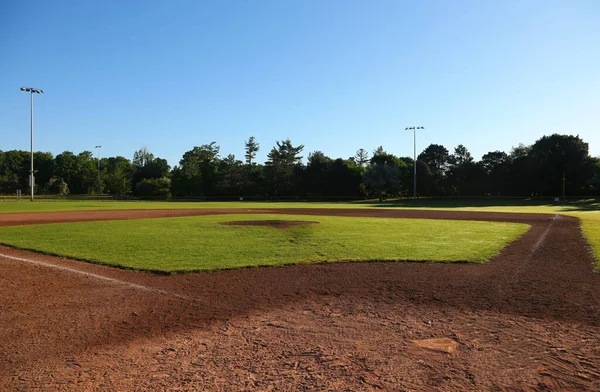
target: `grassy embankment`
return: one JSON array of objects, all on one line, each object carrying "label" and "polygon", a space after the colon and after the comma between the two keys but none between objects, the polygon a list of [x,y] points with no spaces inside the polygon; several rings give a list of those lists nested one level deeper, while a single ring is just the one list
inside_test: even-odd
[{"label": "grassy embankment", "polygon": [[[496,255],[502,248],[527,230],[528,225],[509,223],[434,220],[296,216],[290,215],[223,215],[213,216],[116,221],[70,223],[46,225],[22,226],[0,228],[0,242],[21,248],[109,265],[142,270],[168,272],[185,272],[257,266],[275,266],[300,263],[385,260],[394,261],[468,262],[481,263]],[[218,224],[225,221],[262,219],[317,220],[318,224],[295,226],[286,230],[257,226],[230,226]]]}]

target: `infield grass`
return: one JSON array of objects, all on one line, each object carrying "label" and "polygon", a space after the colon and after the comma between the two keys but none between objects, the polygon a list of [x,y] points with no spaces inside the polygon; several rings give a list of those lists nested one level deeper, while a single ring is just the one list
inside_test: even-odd
[{"label": "infield grass", "polygon": [[[506,245],[528,230],[528,225],[512,223],[407,219],[364,218],[280,215],[219,215],[213,216],[71,223],[8,227],[0,228],[0,243],[25,249],[119,267],[159,272],[186,272],[236,268],[322,262],[363,261],[414,261],[483,263],[498,253]],[[259,226],[228,226],[219,223],[240,220],[303,220],[318,221],[318,224],[295,226],[285,230]]]},{"label": "infield grass", "polygon": [[596,271],[600,273],[600,200],[596,199],[569,201],[565,203],[555,203],[546,199],[491,198],[487,199],[483,198],[475,199],[463,198],[465,199],[447,199],[391,200],[380,203],[372,200],[349,202],[297,202],[293,201],[255,202],[250,201],[238,202],[203,202],[129,201],[65,201],[43,200],[32,202],[26,201],[16,202],[11,199],[0,199],[0,221],[2,213],[96,210],[165,209],[250,208],[370,208],[473,211],[564,214],[578,217],[581,221],[584,234],[592,249],[596,259]]}]

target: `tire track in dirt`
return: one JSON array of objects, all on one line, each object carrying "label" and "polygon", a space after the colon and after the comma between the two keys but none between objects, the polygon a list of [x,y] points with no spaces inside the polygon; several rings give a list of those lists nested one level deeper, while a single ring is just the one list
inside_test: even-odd
[{"label": "tire track in dirt", "polygon": [[[600,390],[597,368],[600,364],[600,350],[595,339],[600,332],[599,276],[591,272],[593,262],[576,218],[547,215],[378,210],[260,210],[249,211],[231,210],[217,213],[268,213],[516,221],[530,224],[533,228],[485,265],[394,263],[358,263],[298,266],[170,276],[160,276],[121,270],[2,248],[1,252],[13,257],[29,258],[202,300],[191,301],[98,280],[82,279],[59,269],[15,262],[0,257],[0,350],[0,389],[26,389],[37,385],[59,390],[137,389],[228,390],[268,389],[412,390],[515,390]],[[45,222],[59,218],[63,221],[201,215],[208,211],[181,211],[89,212],[70,214],[0,218],[0,225]],[[449,337],[461,343],[455,356],[424,351],[410,346],[410,339]]]}]

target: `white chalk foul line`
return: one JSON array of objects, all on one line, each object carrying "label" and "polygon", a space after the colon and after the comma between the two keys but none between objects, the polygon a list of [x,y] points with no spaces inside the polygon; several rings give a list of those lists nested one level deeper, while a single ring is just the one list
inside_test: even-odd
[{"label": "white chalk foul line", "polygon": [[174,297],[179,299],[196,301],[197,299],[188,296],[175,293],[170,291],[147,286],[112,278],[97,274],[54,264],[36,260],[12,256],[0,253],[0,257],[16,261],[23,262],[68,272],[81,275],[90,278],[100,280],[117,285],[124,286],[148,292],[152,292]]},{"label": "white chalk foul line", "polygon": [[530,251],[529,255],[527,259],[531,258],[532,256],[542,244],[545,240],[549,232],[553,226],[556,220],[560,218],[558,213],[552,219],[552,221],[548,226],[544,232],[539,238],[533,246]]}]

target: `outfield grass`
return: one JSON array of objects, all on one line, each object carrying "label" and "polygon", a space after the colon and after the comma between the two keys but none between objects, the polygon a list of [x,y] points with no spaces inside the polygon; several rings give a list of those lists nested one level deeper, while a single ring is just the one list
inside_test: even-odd
[{"label": "outfield grass", "polygon": [[463,211],[482,211],[536,213],[562,213],[584,211],[600,211],[600,201],[561,203],[553,203],[546,200],[510,199],[429,199],[409,200],[403,199],[399,200],[386,201],[381,203],[371,200],[347,202],[317,202],[295,201],[254,201],[209,202],[145,201],[54,201],[48,200],[31,202],[27,201],[0,201],[0,213],[93,210],[165,209],[179,209],[252,208],[374,208],[397,209],[412,209],[429,210],[433,209]]},{"label": "outfield grass", "polygon": [[[406,219],[363,218],[280,215],[221,215],[213,216],[54,224],[0,228],[0,243],[31,250],[109,265],[148,271],[177,272],[205,271],[256,266],[273,266],[304,263],[354,261],[417,261],[482,263],[497,254],[502,248],[527,230],[527,225],[511,223]],[[295,226],[286,230],[257,226],[227,226],[218,223],[230,221],[263,219],[288,220],[314,220],[320,224]]]},{"label": "outfield grass", "polygon": [[206,202],[154,202],[136,201],[132,202],[114,201],[42,201],[30,202],[0,201],[0,213],[93,210],[161,209],[230,208],[372,208],[407,209],[471,211],[534,213],[558,213],[575,216],[581,219],[583,231],[594,252],[597,262],[596,270],[600,273],[600,200],[594,199],[583,202],[577,201],[562,203],[555,203],[548,200],[532,199],[466,199],[443,199],[393,200],[380,203],[372,200],[352,202]]},{"label": "outfield grass", "polygon": [[600,272],[600,212],[582,212],[578,213],[570,214],[580,218],[582,225],[582,229],[587,240],[592,248],[592,250],[596,259],[596,272]]}]

